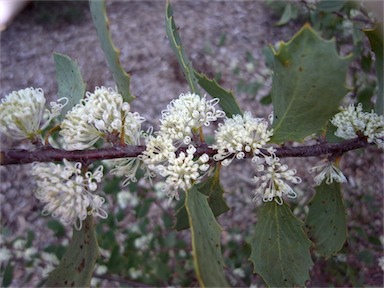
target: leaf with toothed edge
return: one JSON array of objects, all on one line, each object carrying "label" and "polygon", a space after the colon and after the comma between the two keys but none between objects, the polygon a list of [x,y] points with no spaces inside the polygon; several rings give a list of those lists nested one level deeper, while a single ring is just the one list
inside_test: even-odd
[{"label": "leaf with toothed edge", "polygon": [[192,93],[200,94],[197,86],[197,81],[195,77],[193,68],[191,63],[184,53],[184,49],[182,46],[180,37],[174,20],[173,11],[169,0],[167,0],[166,5],[166,32],[170,45],[178,60],[178,62],[183,72],[184,76],[187,81]]},{"label": "leaf with toothed edge", "polygon": [[109,21],[107,15],[106,9],[106,5],[105,1],[101,0],[90,0],[89,2],[92,18],[99,40],[102,49],[106,57],[109,67],[111,71],[119,92],[122,96],[124,100],[129,103],[132,102],[135,97],[131,95],[130,88],[130,75],[122,68],[119,57],[120,56],[120,52],[115,46],[112,40],[109,28]]},{"label": "leaf with toothed edge", "polygon": [[211,97],[220,99],[219,105],[223,110],[226,114],[227,118],[237,114],[242,115],[243,113],[232,91],[227,90],[222,87],[213,79],[209,79],[205,74],[194,71],[194,74],[197,79],[198,83]]},{"label": "leaf with toothed edge", "polygon": [[311,241],[307,237],[302,228],[303,223],[294,216],[287,204],[279,205],[274,200],[263,204],[260,210],[251,245],[252,250],[250,258],[254,265],[254,272],[260,274],[269,287],[302,287],[309,278],[309,269],[313,263],[310,254]]},{"label": "leaf with toothed edge", "polygon": [[307,136],[321,131],[332,116],[338,112],[340,101],[348,91],[345,85],[346,74],[351,57],[340,57],[336,49],[335,40],[325,40],[319,37],[307,23],[288,43],[281,43],[277,52],[274,51],[274,69],[271,95],[274,109],[273,129],[274,134],[270,141],[280,143],[287,141],[294,141],[301,142]]},{"label": "leaf with toothed edge", "polygon": [[48,287],[89,287],[96,261],[99,256],[99,249],[97,241],[93,217],[90,215],[83,221],[81,230],[77,230],[73,227],[73,235],[70,243],[66,251],[57,268],[50,273],[45,284]]}]

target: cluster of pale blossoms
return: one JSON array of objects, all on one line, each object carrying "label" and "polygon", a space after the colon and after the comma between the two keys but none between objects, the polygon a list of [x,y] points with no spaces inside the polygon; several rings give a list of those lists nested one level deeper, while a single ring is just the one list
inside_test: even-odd
[{"label": "cluster of pale blossoms", "polygon": [[[334,134],[338,137],[349,140],[359,137],[366,137],[368,143],[375,143],[379,148],[384,149],[384,115],[380,116],[373,112],[364,112],[360,102],[356,107],[352,103],[346,108],[340,107],[341,111],[334,116],[330,121],[337,129]],[[316,166],[308,170],[311,172],[321,172],[314,178],[316,185],[320,185],[324,179],[329,186],[333,181],[341,183],[348,181],[340,169],[331,161],[324,159]]]},{"label": "cluster of pale blossoms", "polygon": [[[60,125],[61,145],[68,150],[79,150],[91,148],[97,143],[104,141],[113,146],[146,144],[146,150],[137,157],[108,160],[112,166],[111,173],[125,177],[124,185],[136,180],[137,169],[142,169],[148,179],[158,174],[165,178],[165,184],[162,191],[171,199],[179,199],[179,192],[188,190],[210,172],[210,157],[206,154],[197,153],[198,146],[204,141],[202,128],[219,119],[224,118],[215,132],[215,141],[210,147],[216,151],[213,160],[218,161],[227,166],[235,159],[251,158],[255,166],[256,175],[253,179],[257,186],[254,199],[260,194],[264,202],[275,201],[279,204],[283,203],[282,196],[296,197],[296,193],[287,183],[297,184],[301,182],[294,169],[288,169],[275,154],[276,150],[268,144],[273,134],[269,121],[262,118],[254,118],[250,112],[228,118],[223,111],[216,109],[219,99],[208,100],[193,93],[182,94],[170,103],[162,113],[159,130],[153,134],[151,129],[144,133],[140,125],[146,120],[137,113],[130,112],[130,104],[123,101],[123,97],[112,88],[96,87],[94,93],[87,92],[84,98],[67,113]],[[35,194],[38,199],[46,204],[42,213],[59,217],[65,224],[74,224],[77,229],[81,228],[83,220],[90,214],[104,218],[108,215],[101,207],[105,199],[94,193],[103,175],[103,166],[98,167],[93,173],[79,163],[71,163],[64,159],[62,165],[50,163],[34,163],[32,173],[36,178],[38,189]],[[51,103],[51,111],[45,108],[45,99],[42,89],[27,88],[10,94],[0,102],[0,132],[16,140],[28,139],[35,144],[42,140],[42,131],[48,127],[54,117],[59,115],[62,108],[69,100],[63,98]],[[347,139],[364,136],[369,143],[376,143],[380,148],[384,148],[383,116],[372,113],[363,112],[360,103],[356,108],[352,105],[338,113],[331,119],[331,123],[337,127],[336,136]],[[346,182],[345,175],[331,162],[326,159],[310,170],[320,172],[314,179],[317,185],[325,181],[327,185],[334,181]]]},{"label": "cluster of pale blossoms", "polygon": [[[214,121],[225,116],[224,112],[215,108],[219,100],[218,99],[208,100],[204,97],[191,93],[181,94],[178,99],[172,100],[167,109],[162,111],[162,117],[160,120],[160,130],[151,135],[147,138],[146,145],[146,149],[140,157],[149,169],[157,173],[166,178],[163,190],[170,199],[176,198],[179,201],[179,190],[187,191],[195,184],[199,182],[209,170],[209,157],[206,153],[200,156],[196,155],[195,139],[202,136],[202,126],[209,126]],[[176,152],[183,144],[188,146],[184,151]]]},{"label": "cluster of pale blossoms", "polygon": [[380,116],[373,112],[364,112],[360,102],[356,107],[352,104],[345,108],[341,108],[341,112],[335,115],[331,120],[332,124],[338,128],[334,135],[344,139],[353,139],[359,136],[366,136],[368,143],[375,143],[379,148],[384,149],[384,116],[380,114]]},{"label": "cluster of pale blossoms", "polygon": [[9,137],[15,140],[29,139],[33,142],[41,140],[41,136],[42,130],[44,130],[56,116],[60,115],[62,108],[67,104],[68,100],[67,98],[61,98],[56,102],[50,102],[51,110],[45,108],[46,100],[42,89],[27,88],[13,92],[1,100],[0,107],[0,132]]},{"label": "cluster of pale blossoms", "polygon": [[34,194],[42,203],[47,203],[43,210],[43,215],[51,214],[55,217],[58,217],[63,223],[74,225],[77,229],[81,229],[82,223],[88,215],[94,215],[106,219],[107,213],[101,207],[105,200],[101,197],[92,193],[97,190],[97,185],[103,176],[103,166],[99,166],[93,173],[89,171],[82,173],[82,164],[79,162],[74,164],[64,159],[63,165],[51,163],[33,163],[32,175],[35,176],[38,188]]}]

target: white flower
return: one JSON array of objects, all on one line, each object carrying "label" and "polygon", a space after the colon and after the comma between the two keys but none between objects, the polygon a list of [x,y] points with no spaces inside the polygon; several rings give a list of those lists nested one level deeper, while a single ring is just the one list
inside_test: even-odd
[{"label": "white flower", "polygon": [[166,195],[170,198],[170,202],[174,198],[179,199],[178,189],[185,191],[188,190],[196,183],[205,175],[209,168],[209,163],[208,165],[209,158],[207,154],[204,154],[194,161],[196,149],[193,145],[189,145],[188,149],[184,152],[180,152],[178,156],[175,152],[169,153],[168,158],[168,164],[155,166],[155,168],[160,175],[166,178],[165,186],[162,190],[168,194]]},{"label": "white flower", "polygon": [[128,191],[122,191],[117,194],[117,201],[120,208],[124,209],[128,207],[136,207],[139,203],[139,199],[135,193]]},{"label": "white flower", "polygon": [[379,258],[378,261],[379,266],[383,272],[384,270],[384,256],[383,256]]},{"label": "white flower", "polygon": [[[221,163],[225,166],[229,165],[235,157],[238,159],[242,159],[245,157],[245,153],[252,152],[254,160],[255,162],[260,156],[269,157],[261,152],[261,148],[266,149],[265,145],[273,134],[273,130],[268,130],[268,121],[261,118],[253,118],[251,112],[245,112],[243,116],[239,115],[236,115],[231,118],[225,119],[224,123],[219,125],[219,129],[215,133],[215,144],[212,145],[212,148],[217,150],[217,154],[214,155],[214,160],[218,161],[225,160]],[[275,151],[270,147],[268,149],[271,155]],[[230,158],[226,158],[231,155],[234,155]]]},{"label": "white flower", "polygon": [[64,159],[62,165],[51,163],[35,163],[32,172],[36,179],[38,188],[35,195],[39,200],[46,204],[43,210],[43,214],[51,214],[55,217],[57,217],[65,224],[75,225],[76,229],[80,230],[82,226],[82,221],[89,215],[95,215],[105,219],[107,214],[101,207],[105,200],[101,197],[90,192],[97,189],[97,183],[100,182],[103,175],[103,166],[99,166],[93,174],[89,171],[83,175],[81,171],[82,167],[80,162],[73,164]]},{"label": "white flower", "polygon": [[279,162],[279,158],[271,158],[265,162],[267,167],[266,169],[264,165],[257,165],[257,171],[263,175],[254,177],[254,182],[259,184],[259,187],[255,189],[255,193],[254,202],[259,194],[262,194],[263,200],[265,202],[275,200],[279,205],[283,204],[282,196],[286,195],[291,198],[295,198],[297,195],[293,190],[286,182],[287,181],[297,184],[301,182],[301,178],[294,176],[296,174],[296,170],[292,169],[288,169],[288,165],[283,165]]},{"label": "white flower", "polygon": [[5,247],[1,247],[3,248],[0,248],[0,264],[8,262],[10,258],[11,259],[12,258],[12,254],[11,254],[10,250]]},{"label": "white flower", "polygon": [[380,114],[380,116],[375,113],[372,112],[367,115],[367,123],[365,129],[363,133],[367,137],[367,141],[370,143],[375,143],[379,148],[384,149],[384,116]]},{"label": "white flower", "polygon": [[[1,100],[0,107],[0,132],[16,140],[29,139],[33,141],[38,140],[35,138],[41,138],[41,131],[47,128],[52,119],[60,114],[62,108],[67,104],[68,100],[67,98],[60,98],[57,103],[51,101],[52,112],[45,108],[46,100],[42,89],[27,88],[19,91],[14,91]],[[63,100],[63,104],[59,103]]]},{"label": "white flower", "polygon": [[317,172],[321,171],[314,179],[316,185],[320,185],[323,181],[325,178],[326,180],[326,184],[330,185],[334,181],[341,183],[347,182],[347,180],[340,169],[336,167],[333,163],[326,159],[322,161],[317,165],[309,169],[309,172]]},{"label": "white flower", "polygon": [[216,110],[215,106],[220,101],[217,98],[207,101],[205,96],[201,98],[195,94],[188,93],[186,94],[181,94],[178,99],[172,100],[170,104],[168,104],[167,109],[162,111],[162,115],[160,129],[160,133],[173,140],[179,141],[182,140],[185,145],[190,144],[192,135],[196,130],[204,125],[207,126],[213,121],[225,116],[224,112],[220,110]]},{"label": "white flower", "polygon": [[356,107],[352,104],[347,107],[337,114],[330,120],[332,124],[338,128],[334,135],[344,139],[353,139],[357,137],[359,132],[366,137],[369,143],[375,143],[379,148],[384,149],[384,116],[380,114],[380,116],[373,112],[364,112],[362,108],[362,104],[360,102]]},{"label": "white flower", "polygon": [[[111,173],[118,176],[122,176],[127,177],[123,183],[123,187],[127,185],[131,182],[136,182],[137,180],[136,175],[139,168],[143,170],[145,174],[144,175],[145,178],[149,178],[154,177],[153,173],[149,170],[146,164],[141,157],[131,157],[127,158],[122,158],[110,161],[114,167],[111,171]],[[137,113],[128,112],[124,119],[124,139],[125,144],[130,145],[141,145],[141,138],[145,136],[145,134],[141,128],[141,123],[146,120]]]},{"label": "white flower", "polygon": [[168,155],[172,153],[176,152],[176,148],[173,144],[171,138],[161,134],[156,135],[158,136],[152,136],[154,135],[149,136],[146,140],[146,150],[142,153],[141,157],[146,165],[153,168],[155,164],[156,165],[164,162],[168,159]]},{"label": "white flower", "polygon": [[[61,129],[60,133],[63,137],[66,145],[65,148],[69,150],[84,149],[89,148],[101,138],[111,139],[111,141],[118,139],[122,130],[124,118],[126,118],[131,105],[123,101],[123,97],[111,88],[100,87],[96,87],[94,93],[87,92],[85,99],[71,109],[67,114],[61,125]],[[127,131],[129,131],[129,120]]]}]

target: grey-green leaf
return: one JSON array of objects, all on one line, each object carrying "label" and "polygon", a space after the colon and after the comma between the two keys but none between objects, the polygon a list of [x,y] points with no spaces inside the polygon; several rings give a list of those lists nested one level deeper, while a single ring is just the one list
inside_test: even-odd
[{"label": "grey-green leaf", "polygon": [[343,246],[346,240],[347,234],[346,220],[344,202],[343,204],[341,189],[339,183],[332,183],[328,185],[323,181],[320,186],[316,187],[316,194],[309,204],[309,212],[306,221],[306,227],[308,231],[308,234],[315,244],[316,251],[321,255],[327,258],[337,253]]},{"label": "grey-green leaf", "polygon": [[332,116],[338,112],[339,103],[348,91],[344,84],[350,57],[341,58],[337,53],[334,40],[327,40],[321,39],[309,25],[305,25],[288,43],[281,43],[280,49],[274,53],[274,71],[272,89],[272,98],[274,109],[274,118],[273,123],[274,135],[270,141],[277,143],[288,141],[296,141],[300,142],[307,136],[321,131]]},{"label": "grey-green leaf", "polygon": [[194,267],[199,283],[203,287],[229,287],[223,271],[224,263],[221,252],[220,238],[221,228],[217,222],[208,204],[207,197],[198,191],[194,185],[186,194],[185,205],[187,211],[191,230]]},{"label": "grey-green leaf", "polygon": [[61,114],[58,119],[62,121],[66,113],[73,107],[80,102],[80,100],[84,97],[86,88],[86,84],[84,82],[79,69],[76,62],[69,57],[58,53],[53,53],[56,70],[56,75],[58,86],[58,98],[67,97],[68,101],[67,105],[63,107]]},{"label": "grey-green leaf", "polygon": [[310,254],[310,249],[311,243],[305,234],[302,228],[303,223],[294,216],[289,208],[286,204],[280,205],[273,201],[264,204],[260,211],[253,238],[251,243],[252,251],[250,258],[254,265],[254,272],[260,274],[269,287],[289,287],[304,286],[305,282],[309,279],[309,269],[313,263]]},{"label": "grey-green leaf", "polygon": [[120,52],[115,46],[112,40],[109,28],[109,21],[106,10],[106,5],[104,0],[89,0],[90,9],[93,21],[99,40],[102,49],[106,57],[109,67],[111,71],[119,92],[122,96],[124,100],[129,103],[135,98],[131,93],[130,88],[130,75],[125,71],[121,65],[120,60]]},{"label": "grey-green leaf", "polygon": [[[212,176],[197,185],[198,192],[202,193],[208,197],[208,203],[215,217],[216,217],[228,211],[229,208],[225,201],[223,197],[224,192],[225,192],[220,182],[219,175],[219,170],[220,169],[216,168]],[[185,205],[182,205],[177,211],[176,216],[176,222],[174,228],[179,231],[185,229],[189,228],[189,222]]]},{"label": "grey-green leaf", "polygon": [[96,260],[99,256],[99,249],[98,245],[92,216],[88,216],[82,223],[82,229],[80,230],[73,229],[73,234],[72,239],[58,267],[50,273],[46,282],[46,286],[53,287],[89,287],[94,267]]},{"label": "grey-green leaf", "polygon": [[215,79],[209,79],[205,74],[194,71],[194,74],[199,84],[208,94],[214,98],[220,99],[219,104],[225,113],[227,117],[231,117],[237,114],[241,115],[243,114],[237,101],[232,91],[227,90],[218,84]]},{"label": "grey-green leaf", "polygon": [[384,103],[383,76],[384,78],[383,71],[384,67],[383,66],[384,57],[383,38],[383,29],[382,25],[378,24],[375,28],[370,30],[364,30],[364,31],[368,38],[370,42],[372,50],[375,54],[376,60],[375,58],[375,63],[376,73],[378,81],[378,92],[375,107],[375,112],[380,115],[384,115]]},{"label": "grey-green leaf", "polygon": [[191,63],[185,54],[176,25],[174,20],[173,11],[169,0],[167,0],[166,5],[166,32],[170,45],[178,60],[178,62],[187,81],[192,93],[200,94],[197,86],[197,81],[195,77],[193,68]]}]

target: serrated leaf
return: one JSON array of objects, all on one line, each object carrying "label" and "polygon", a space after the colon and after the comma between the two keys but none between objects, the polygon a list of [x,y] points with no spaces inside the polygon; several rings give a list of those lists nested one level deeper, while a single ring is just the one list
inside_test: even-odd
[{"label": "serrated leaf", "polygon": [[294,216],[289,208],[286,204],[280,205],[273,201],[265,203],[261,209],[255,229],[251,245],[252,249],[250,260],[254,265],[254,272],[260,274],[269,287],[289,287],[304,286],[305,282],[309,279],[309,269],[313,263],[310,254],[310,249],[311,243],[305,234],[302,228],[303,223]]},{"label": "serrated leaf", "polygon": [[135,98],[130,91],[130,75],[125,71],[121,65],[120,60],[120,52],[115,46],[112,40],[111,35],[109,28],[109,21],[106,10],[106,5],[104,0],[90,0],[89,2],[92,18],[99,40],[102,49],[106,57],[107,62],[109,67],[111,71],[119,93],[121,94],[124,100],[129,103]]},{"label": "serrated leaf", "polygon": [[343,246],[346,240],[347,234],[345,208],[343,203],[340,185],[339,183],[334,183],[327,185],[324,180],[320,186],[316,187],[316,193],[314,197],[308,205],[309,209],[308,215],[306,221],[306,227],[308,231],[308,234],[315,244],[316,251],[321,255],[327,258],[337,253]]},{"label": "serrated leaf", "polygon": [[61,115],[57,118],[61,121],[65,116],[68,111],[77,104],[78,104],[85,94],[86,86],[76,62],[69,57],[58,53],[53,53],[56,71],[56,75],[58,87],[58,98],[67,97],[68,101],[67,105],[62,108]]},{"label": "serrated leaf", "polygon": [[194,185],[186,194],[185,205],[187,210],[191,231],[193,256],[194,266],[198,281],[201,287],[229,287],[223,271],[224,263],[221,252],[220,235],[222,229],[217,222],[208,204],[207,197],[198,191]]},{"label": "serrated leaf", "polygon": [[173,11],[169,0],[167,0],[166,5],[166,32],[170,45],[178,60],[178,62],[186,79],[192,93],[199,94],[197,83],[192,65],[188,58],[186,56],[180,38],[174,19],[173,15]]},{"label": "serrated leaf", "polygon": [[243,113],[240,108],[232,91],[227,90],[219,85],[215,79],[209,79],[204,73],[198,73],[195,69],[194,74],[199,84],[211,97],[220,99],[219,104],[225,113],[227,117],[232,117],[232,115],[238,114],[242,115]]},{"label": "serrated leaf", "polygon": [[99,256],[99,250],[92,216],[87,216],[87,218],[83,221],[81,230],[77,230],[73,227],[73,235],[70,243],[58,267],[49,274],[46,284],[46,286],[53,287],[89,287],[94,267],[96,260]]},{"label": "serrated leaf", "polygon": [[274,135],[271,140],[276,143],[288,141],[301,141],[307,136],[320,131],[331,117],[338,112],[339,103],[348,91],[344,85],[350,57],[341,58],[337,53],[334,40],[328,41],[320,38],[309,25],[305,25],[288,43],[281,43],[280,50],[274,53],[274,71],[272,89],[272,98],[274,109],[274,119],[273,123]]},{"label": "serrated leaf", "polygon": [[372,50],[375,54],[376,60],[375,58],[375,63],[376,73],[378,81],[378,95],[376,101],[375,108],[375,112],[380,115],[384,115],[384,101],[383,80],[383,76],[384,78],[383,71],[384,54],[383,41],[383,36],[382,25],[377,24],[376,28],[369,30],[364,30],[364,31],[368,38],[370,42]]},{"label": "serrated leaf", "polygon": [[[198,192],[202,193],[208,197],[208,202],[209,206],[212,211],[214,216],[217,217],[230,209],[223,198],[224,190],[222,186],[219,181],[219,170],[217,167],[214,172],[213,176],[198,184],[197,187]],[[174,228],[179,231],[189,228],[189,224],[188,215],[184,204],[177,211],[176,216],[176,222]]]}]

